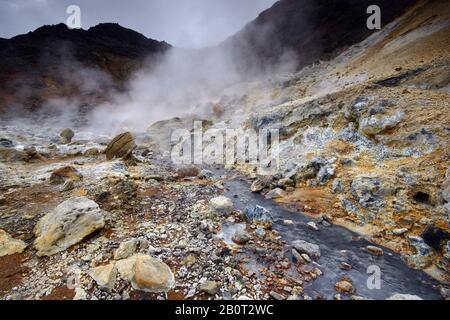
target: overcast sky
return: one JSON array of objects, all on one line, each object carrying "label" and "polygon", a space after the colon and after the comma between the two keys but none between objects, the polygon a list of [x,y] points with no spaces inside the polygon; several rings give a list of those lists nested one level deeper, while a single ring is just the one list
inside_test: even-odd
[{"label": "overcast sky", "polygon": [[8,38],[31,31],[45,24],[55,24],[61,22],[66,22],[67,17],[66,10],[69,5],[75,4],[80,6],[82,26],[85,29],[102,22],[117,22],[121,25],[135,30],[150,38],[166,41],[176,46],[183,47],[200,47],[216,44],[239,30],[247,23],[254,19],[262,11],[269,7],[278,0],[0,0],[0,37]]}]

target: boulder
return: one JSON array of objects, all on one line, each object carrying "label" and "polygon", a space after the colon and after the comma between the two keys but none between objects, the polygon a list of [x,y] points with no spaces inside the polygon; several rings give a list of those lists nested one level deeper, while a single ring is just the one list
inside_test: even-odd
[{"label": "boulder", "polygon": [[316,257],[320,257],[320,248],[318,245],[307,242],[303,240],[297,240],[291,243],[294,249],[301,253],[305,253],[309,255],[310,256]]},{"label": "boulder", "polygon": [[217,196],[219,197],[212,198],[209,203],[209,205],[212,211],[220,215],[227,215],[231,213],[234,209],[234,205],[231,199],[228,198],[224,196]]},{"label": "boulder", "polygon": [[130,132],[125,132],[114,137],[108,145],[105,151],[107,160],[111,160],[115,158],[121,158],[125,159],[129,157],[136,146],[133,137]]},{"label": "boulder", "polygon": [[85,197],[75,197],[65,201],[59,205],[52,211],[42,217],[36,226],[34,231],[36,238],[34,245],[38,251],[37,256],[50,256],[58,252],[62,251],[79,242],[95,231],[104,227],[105,223],[104,218],[104,213],[95,202]]},{"label": "boulder", "polygon": [[67,166],[54,170],[50,176],[50,183],[55,184],[63,184],[66,180],[70,180],[77,181],[84,179],[83,178],[82,174],[77,171],[74,167],[70,166]]},{"label": "boulder", "polygon": [[110,264],[104,266],[100,266],[89,270],[88,273],[95,281],[99,287],[100,288],[109,291],[113,289],[116,281],[117,275],[117,269],[114,263],[110,263]]},{"label": "boulder", "polygon": [[141,290],[147,292],[167,292],[172,289],[175,284],[175,278],[170,268],[164,263],[148,255],[137,255],[134,267],[134,275],[132,280],[132,284],[135,289]]},{"label": "boulder", "polygon": [[60,140],[62,144],[67,144],[71,142],[73,137],[74,137],[74,131],[69,128],[67,128],[63,130],[62,131],[60,134],[61,139]]},{"label": "boulder", "polygon": [[14,254],[23,252],[27,245],[26,243],[20,240],[12,238],[8,233],[3,230],[0,229],[0,257]]}]

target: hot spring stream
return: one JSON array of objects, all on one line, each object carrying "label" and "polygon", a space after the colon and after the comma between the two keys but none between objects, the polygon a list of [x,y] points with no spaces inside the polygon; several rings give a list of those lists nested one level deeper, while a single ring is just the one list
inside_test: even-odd
[{"label": "hot spring stream", "polygon": [[[422,271],[412,269],[401,259],[400,255],[388,249],[378,245],[384,250],[384,255],[376,256],[364,249],[373,243],[363,239],[359,240],[351,239],[359,235],[342,227],[334,225],[325,226],[321,224],[318,231],[312,230],[305,224],[315,220],[303,214],[287,210],[274,202],[250,191],[248,182],[242,179],[236,178],[229,180],[225,178],[225,185],[226,189],[225,196],[232,198],[236,208],[242,211],[249,205],[259,205],[271,211],[273,218],[273,227],[288,244],[296,240],[304,240],[319,245],[321,250],[321,257],[316,262],[320,265],[323,275],[305,284],[305,292],[312,297],[318,294],[327,299],[333,299],[336,292],[334,285],[344,276],[348,276],[352,279],[355,290],[355,295],[376,299],[385,299],[396,293],[417,295],[423,299],[442,299],[437,288],[432,287],[439,283]],[[372,265],[377,265],[381,271],[381,284],[380,289],[368,289],[367,284],[368,275],[367,268]],[[352,265],[352,269],[343,271],[340,267],[342,261]],[[285,225],[282,220],[292,220],[293,224]]]}]

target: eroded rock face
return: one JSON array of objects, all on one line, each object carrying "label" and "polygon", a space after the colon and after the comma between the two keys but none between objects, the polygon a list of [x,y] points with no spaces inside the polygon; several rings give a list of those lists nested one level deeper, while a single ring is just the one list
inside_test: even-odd
[{"label": "eroded rock face", "polygon": [[12,238],[8,233],[3,230],[0,229],[0,257],[17,253],[22,253],[27,246],[27,244],[26,243],[20,240]]},{"label": "eroded rock face", "polygon": [[126,158],[129,156],[136,146],[132,135],[129,131],[116,136],[108,145],[105,151],[107,160],[111,160],[115,158]]},{"label": "eroded rock face", "polygon": [[85,197],[74,197],[62,203],[53,210],[45,215],[38,223],[35,228],[36,239],[34,243],[35,248],[38,249],[37,256],[49,256],[64,250],[77,243],[93,232],[104,227],[105,223],[104,217],[104,213],[95,202]]}]

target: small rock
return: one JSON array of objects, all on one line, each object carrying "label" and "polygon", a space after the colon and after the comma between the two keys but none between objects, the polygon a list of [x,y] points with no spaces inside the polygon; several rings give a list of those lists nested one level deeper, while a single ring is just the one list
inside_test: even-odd
[{"label": "small rock", "polygon": [[17,253],[22,253],[28,245],[26,243],[20,240],[12,238],[8,233],[3,230],[0,229],[0,257],[10,255]]},{"label": "small rock", "polygon": [[75,184],[73,180],[68,180],[66,181],[65,181],[63,185],[60,190],[62,191],[60,192],[66,192],[74,189],[75,188]]},{"label": "small rock", "polygon": [[292,242],[292,246],[299,252],[308,254],[310,256],[316,257],[320,257],[320,249],[318,245],[307,242],[303,240],[297,240]]},{"label": "small rock", "polygon": [[74,167],[70,166],[65,166],[67,167],[60,168],[53,171],[50,177],[50,183],[55,184],[63,184],[66,180],[70,179],[76,181],[82,180],[83,177],[82,174],[77,171]]},{"label": "small rock", "polygon": [[255,206],[247,206],[244,211],[244,219],[251,223],[264,226],[265,228],[269,228],[271,227],[273,223],[273,219],[271,214],[268,210],[261,206],[257,205]]},{"label": "small rock", "polygon": [[104,266],[100,266],[92,269],[88,271],[88,273],[95,281],[100,288],[109,291],[113,289],[116,281],[117,273],[117,269],[114,263],[110,263],[110,264]]},{"label": "small rock", "polygon": [[265,196],[266,199],[275,199],[280,198],[284,195],[284,191],[280,188],[276,188],[268,192]]},{"label": "small rock", "polygon": [[97,148],[93,147],[94,148],[90,148],[86,150],[83,154],[83,155],[87,157],[90,156],[94,156],[98,154],[99,154],[99,150]]},{"label": "small rock", "polygon": [[269,187],[272,181],[272,178],[266,177],[262,177],[264,178],[259,178],[255,180],[252,184],[250,188],[252,192],[259,192],[268,187]]},{"label": "small rock", "polygon": [[114,259],[117,260],[125,259],[129,257],[135,253],[140,240],[135,239],[132,239],[127,241],[120,244],[119,248],[115,251],[114,255]]},{"label": "small rock", "polygon": [[345,293],[350,294],[355,292],[355,290],[351,282],[347,280],[342,280],[338,282],[337,282],[335,286],[336,290],[342,293]]},{"label": "small rock", "polygon": [[351,264],[345,262],[341,262],[340,267],[343,270],[348,270],[352,269],[352,265],[349,265]]},{"label": "small rock", "polygon": [[201,281],[199,286],[199,290],[206,293],[210,295],[215,295],[219,292],[220,286],[220,285],[218,282],[214,281],[210,281],[204,280],[206,281]]},{"label": "small rock", "polygon": [[372,253],[376,255],[383,255],[384,253],[383,249],[375,246],[370,245],[366,247],[367,250]]},{"label": "small rock", "polygon": [[233,242],[242,245],[246,244],[251,238],[250,234],[244,230],[239,230],[237,231],[236,231],[232,238]]},{"label": "small rock", "polygon": [[227,215],[231,213],[234,209],[234,205],[231,199],[228,198],[223,196],[219,196],[210,200],[209,205],[213,212],[217,213],[220,215]]},{"label": "small rock", "polygon": [[182,179],[188,177],[197,177],[200,173],[200,171],[198,167],[192,165],[190,166],[185,166],[177,169],[176,171],[177,177],[178,179]]},{"label": "small rock", "polygon": [[196,259],[194,255],[189,255],[182,260],[182,264],[187,266],[191,266],[195,264],[197,259]]},{"label": "small rock", "polygon": [[69,128],[67,128],[63,130],[62,131],[60,134],[61,139],[60,140],[62,144],[67,144],[71,142],[73,137],[74,137],[74,131]]},{"label": "small rock", "polygon": [[398,228],[391,231],[394,233],[392,234],[397,235],[401,235],[409,231],[408,230],[407,228]]},{"label": "small rock", "polygon": [[285,300],[285,297],[282,295],[274,291],[272,291],[269,293],[270,297],[271,297],[276,300]]},{"label": "small rock", "polygon": [[312,229],[313,230],[318,231],[319,229],[316,224],[317,223],[312,222],[308,222],[307,224],[308,228]]}]

